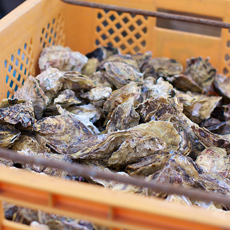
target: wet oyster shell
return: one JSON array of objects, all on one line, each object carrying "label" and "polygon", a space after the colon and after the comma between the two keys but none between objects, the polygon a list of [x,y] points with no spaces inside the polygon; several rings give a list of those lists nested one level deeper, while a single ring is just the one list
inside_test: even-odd
[{"label": "wet oyster shell", "polygon": [[111,56],[119,53],[119,52],[118,48],[114,47],[112,47],[108,46],[108,47],[101,46],[97,48],[93,51],[85,55],[89,58],[97,58],[100,62],[104,60],[105,59],[109,58]]},{"label": "wet oyster shell", "polygon": [[215,75],[215,76],[213,84],[214,82],[214,88],[217,93],[222,96],[223,96],[223,101],[224,99],[225,103],[230,103],[230,78],[220,74],[219,74]]},{"label": "wet oyster shell", "polygon": [[137,62],[139,69],[143,66],[144,63],[151,59],[152,55],[152,51],[147,51],[144,53],[139,53],[131,55],[133,59]]},{"label": "wet oyster shell", "polygon": [[127,166],[125,170],[128,174],[133,175],[138,175],[145,176],[145,177],[150,175],[163,168],[166,163],[169,159],[171,155],[170,155],[168,151],[160,151],[162,150],[154,152],[154,154],[141,158],[137,163],[133,164]]},{"label": "wet oyster shell", "polygon": [[201,168],[207,173],[219,173],[224,176],[227,177],[229,173],[230,162],[229,161],[229,157],[228,157],[225,149],[216,147],[212,147],[206,149],[199,154],[196,160],[196,164]]},{"label": "wet oyster shell", "polygon": [[38,121],[34,125],[34,131],[41,135],[43,137],[47,140],[47,145],[56,152],[65,154],[67,153],[67,149],[70,145],[79,143],[81,140],[86,139],[92,136],[92,134],[83,123],[78,120],[75,116],[70,113],[66,113],[61,115],[51,117],[47,117],[42,119]]},{"label": "wet oyster shell", "polygon": [[97,67],[99,63],[98,59],[94,58],[90,58],[92,59],[88,59],[87,63],[84,66],[81,72],[82,74],[91,77],[89,76],[93,75],[94,71],[95,73],[97,69]]},{"label": "wet oyster shell", "polygon": [[118,62],[107,62],[104,64],[105,72],[105,76],[109,82],[113,84],[116,88],[120,88],[133,81],[140,85],[141,84],[143,83],[143,74],[138,72],[130,66],[124,63]]},{"label": "wet oyster shell", "polygon": [[64,108],[66,108],[72,105],[75,105],[83,103],[76,97],[75,92],[69,89],[67,89],[61,92],[60,93],[54,100],[54,105],[58,104],[62,106]]},{"label": "wet oyster shell", "polygon": [[39,60],[39,67],[42,72],[50,67],[57,68],[62,71],[76,71],[80,72],[84,65],[87,63],[88,59],[87,57],[79,52],[73,52],[69,47],[55,46],[51,46],[44,48],[41,53]]},{"label": "wet oyster shell", "polygon": [[23,86],[15,92],[15,98],[22,99],[27,101],[31,100],[33,104],[35,116],[39,120],[42,116],[44,108],[48,105],[49,101],[49,99],[39,85],[39,84],[35,78],[31,76],[29,76]]},{"label": "wet oyster shell", "polygon": [[135,126],[139,124],[140,117],[138,113],[135,110],[132,101],[128,101],[126,102],[121,104],[117,106],[117,108],[112,112],[111,117],[107,125],[106,129],[107,133],[116,132],[114,131],[122,130],[126,130]]},{"label": "wet oyster shell", "polygon": [[3,99],[1,104],[0,105],[0,122],[5,122],[14,125],[18,125],[19,128],[24,128],[31,129],[35,121],[33,104],[30,100],[28,101],[24,101],[16,99]]},{"label": "wet oyster shell", "polygon": [[194,122],[199,124],[201,121],[210,118],[211,114],[222,98],[222,97],[213,96],[199,95],[193,94],[189,92],[185,93],[177,91],[176,94],[182,104],[183,104],[184,108],[183,112],[184,112],[186,116],[192,120]]},{"label": "wet oyster shell", "polygon": [[103,107],[104,104],[107,99],[108,99],[112,92],[112,89],[110,87],[106,87],[98,86],[85,93],[81,94],[81,97],[89,99],[90,103],[98,107]]},{"label": "wet oyster shell", "polygon": [[78,90],[89,90],[96,86],[94,83],[94,81],[90,79],[90,78],[75,71],[70,71],[72,72],[67,72],[63,75],[64,81],[63,85],[63,89],[70,89],[75,91]]},{"label": "wet oyster shell", "polygon": [[203,88],[205,92],[209,92],[215,76],[216,74],[216,70],[211,64],[209,61],[209,58],[203,59],[202,57],[198,57],[196,58],[192,58],[189,60],[187,60],[187,65],[184,74],[186,75],[190,75],[195,82],[197,82],[198,85]]},{"label": "wet oyster shell", "polygon": [[21,133],[20,131],[16,129],[13,125],[6,124],[4,123],[0,123],[0,147],[3,148],[10,148],[13,144],[19,137]]},{"label": "wet oyster shell", "polygon": [[64,79],[63,78],[63,73],[57,69],[55,68],[49,68],[45,70],[45,71],[38,75],[36,77],[42,89],[46,95],[50,100],[51,101],[52,99],[59,90],[61,90]]}]

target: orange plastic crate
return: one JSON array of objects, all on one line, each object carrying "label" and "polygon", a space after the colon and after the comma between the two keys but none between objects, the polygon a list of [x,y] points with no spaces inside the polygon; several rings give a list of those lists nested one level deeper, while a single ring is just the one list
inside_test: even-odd
[{"label": "orange plastic crate", "polygon": [[[228,75],[230,71],[229,60],[230,35],[228,30],[222,29],[219,36],[209,36],[161,28],[156,26],[157,19],[153,18],[116,12],[93,9],[65,4],[58,0],[28,0],[0,21],[0,81],[0,99],[13,96],[14,92],[23,85],[29,75],[35,75],[39,73],[38,66],[38,59],[42,49],[52,44],[57,44],[68,46],[73,50],[79,51],[85,54],[93,50],[99,45],[106,45],[111,44],[120,48],[123,53],[144,52],[152,49],[154,57],[164,56],[176,59],[185,66],[187,58],[201,56],[211,58],[211,63],[222,72]],[[137,229],[141,230],[148,229],[230,229],[229,213],[223,214],[216,211],[203,210],[195,207],[189,207],[172,204],[156,198],[149,198],[102,189],[94,186],[68,181],[52,179],[48,176],[36,175],[26,172],[0,168],[0,201],[6,201],[32,208],[75,217],[88,219],[92,221],[118,229]],[[230,1],[224,0],[110,0],[97,0],[97,2],[155,11],[160,9],[217,18],[225,22],[230,22]],[[0,229],[33,229],[3,219],[3,209],[0,210]]]}]

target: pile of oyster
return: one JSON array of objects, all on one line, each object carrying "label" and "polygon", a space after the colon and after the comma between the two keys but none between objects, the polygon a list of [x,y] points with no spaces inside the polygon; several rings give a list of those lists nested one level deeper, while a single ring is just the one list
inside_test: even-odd
[{"label": "pile of oyster", "polygon": [[[39,61],[40,74],[35,77],[29,76],[23,87],[16,92],[13,99],[3,99],[0,105],[0,147],[13,149],[20,154],[78,163],[87,165],[127,176],[137,175],[148,181],[163,183],[170,183],[183,188],[197,188],[229,196],[230,192],[230,121],[230,78],[219,74],[209,61],[200,57],[187,60],[187,65],[185,69],[175,60],[167,58],[152,58],[152,52],[122,55],[117,48],[109,47],[100,47],[85,56],[82,54],[60,46],[49,46],[42,51]],[[229,208],[224,205],[198,200],[192,200],[184,196],[179,196],[109,181],[93,178],[87,179],[55,169],[2,160],[1,164],[68,179],[96,184],[116,190],[163,198],[168,201],[182,203],[186,205],[194,205],[226,212]],[[6,218],[39,227],[43,229],[103,229],[87,222],[70,219],[14,206],[6,203],[5,208]]]}]

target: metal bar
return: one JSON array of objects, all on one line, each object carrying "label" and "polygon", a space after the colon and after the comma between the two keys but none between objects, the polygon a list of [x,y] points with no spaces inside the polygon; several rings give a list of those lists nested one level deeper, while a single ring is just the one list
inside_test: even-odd
[{"label": "metal bar", "polygon": [[66,171],[71,174],[76,174],[80,176],[87,177],[87,178],[92,177],[98,178],[106,180],[112,180],[127,184],[131,184],[136,186],[143,187],[171,194],[184,195],[190,198],[195,198],[200,199],[206,201],[212,201],[230,206],[230,200],[228,197],[211,193],[197,189],[189,189],[181,188],[168,184],[164,184],[149,182],[142,178],[134,177],[125,177],[121,175],[113,173],[106,172],[96,169],[81,165],[82,164],[72,164],[64,162],[58,161],[48,160],[43,158],[27,156],[22,155],[18,154],[14,151],[6,149],[0,149],[0,157],[5,159],[9,159],[15,162],[22,162],[30,164],[41,165],[47,167],[55,168]]},{"label": "metal bar", "polygon": [[81,6],[100,9],[109,10],[120,12],[123,12],[132,14],[136,14],[146,16],[161,18],[187,22],[192,23],[202,24],[220,28],[226,28],[230,29],[230,23],[227,23],[218,21],[199,18],[189,16],[185,16],[167,13],[157,12],[139,9],[124,7],[113,5],[104,4],[92,2],[77,0],[60,0],[66,3]]}]

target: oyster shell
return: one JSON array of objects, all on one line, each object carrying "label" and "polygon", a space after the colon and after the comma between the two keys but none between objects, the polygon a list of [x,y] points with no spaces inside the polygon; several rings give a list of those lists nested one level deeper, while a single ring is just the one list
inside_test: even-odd
[{"label": "oyster shell", "polygon": [[58,104],[62,106],[64,108],[66,108],[72,105],[75,105],[83,103],[76,97],[75,92],[69,89],[67,89],[61,92],[60,93],[54,100],[54,105]]},{"label": "oyster shell", "polygon": [[111,56],[119,53],[119,52],[118,48],[114,47],[112,47],[108,46],[108,47],[101,46],[97,48],[93,51],[85,55],[89,58],[97,58],[100,62],[104,60],[105,59],[106,59]]},{"label": "oyster shell", "polygon": [[154,154],[141,158],[137,163],[133,164],[127,166],[125,170],[128,174],[133,175],[138,175],[145,176],[145,177],[150,175],[163,168],[166,163],[169,159],[171,155],[170,155],[168,151],[163,151],[159,150],[159,151],[154,152]]},{"label": "oyster shell", "polygon": [[84,124],[77,119],[74,115],[75,114],[68,113],[64,113],[64,114],[51,117],[47,117],[42,119],[38,121],[34,125],[34,131],[41,135],[43,137],[47,140],[47,144],[50,148],[59,153],[63,153],[66,154],[68,146],[79,143],[81,140],[86,139],[92,136],[92,134]]},{"label": "oyster shell", "polygon": [[152,51],[147,51],[144,53],[139,53],[131,55],[133,59],[137,62],[139,69],[141,69],[142,65],[146,62],[150,60],[152,56]]},{"label": "oyster shell", "polygon": [[175,75],[172,77],[168,77],[167,80],[172,83],[173,86],[179,90],[185,92],[189,91],[195,93],[203,93],[204,91],[201,86],[199,86],[197,82],[189,75],[179,74],[180,75]]},{"label": "oyster shell", "polygon": [[33,104],[35,116],[39,120],[42,116],[44,108],[48,105],[49,101],[49,99],[39,85],[39,84],[35,78],[31,76],[29,76],[26,81],[24,85],[16,91],[14,96],[16,98],[28,101],[31,100]]},{"label": "oyster shell", "polygon": [[57,69],[55,68],[48,68],[36,77],[42,89],[46,95],[50,100],[51,101],[52,99],[59,90],[61,90],[63,83],[64,79],[63,78],[63,73]]},{"label": "oyster shell", "polygon": [[140,99],[141,91],[140,86],[139,88],[135,82],[132,82],[119,89],[112,92],[112,93],[105,103],[103,108],[105,112],[111,112],[119,105],[126,102],[131,100],[134,102],[134,106],[137,104],[139,99]]},{"label": "oyster shell", "polygon": [[109,88],[113,87],[113,85],[109,83],[103,73],[99,71],[98,71],[94,73],[92,73],[94,74],[90,77],[92,81],[93,81],[96,86],[107,87],[111,87]]},{"label": "oyster shell", "polygon": [[66,72],[63,77],[64,77],[63,89],[70,89],[75,91],[78,90],[89,90],[96,86],[94,83],[94,81],[90,79],[90,78],[75,71],[70,71],[72,72]]},{"label": "oyster shell", "polygon": [[112,112],[111,117],[107,125],[106,129],[107,133],[116,132],[114,131],[121,130],[126,130],[135,126],[139,124],[140,117],[138,113],[135,110],[132,101],[128,101],[126,102],[121,104],[117,106],[115,110]]},{"label": "oyster shell", "polygon": [[19,128],[24,128],[31,129],[35,121],[33,105],[31,101],[26,101],[15,99],[3,99],[1,104],[0,105],[0,122],[5,122],[14,125],[18,125]]},{"label": "oyster shell", "polygon": [[81,97],[89,99],[90,103],[98,107],[103,107],[104,104],[107,99],[108,99],[112,92],[112,89],[109,87],[98,86],[85,93],[81,94]]},{"label": "oyster shell", "polygon": [[140,70],[136,61],[136,60],[133,59],[131,55],[128,54],[124,55],[118,54],[114,54],[116,55],[113,55],[109,57],[104,61],[100,63],[100,69],[102,69],[106,66],[105,63],[110,62],[119,62],[124,63],[128,65],[134,69],[135,70],[139,72]]},{"label": "oyster shell", "polygon": [[198,57],[196,58],[192,58],[189,60],[187,60],[187,65],[184,74],[186,75],[190,75],[195,82],[197,82],[198,85],[203,88],[205,92],[209,92],[215,76],[216,74],[216,70],[211,64],[209,61],[209,58],[203,59],[202,57]]},{"label": "oyster shell", "polygon": [[214,82],[214,88],[217,93],[223,97],[223,99],[226,103],[230,103],[230,90],[229,92],[230,86],[230,81],[229,77],[223,76],[225,75],[218,74],[216,75],[215,76],[213,84]]},{"label": "oyster shell", "polygon": [[199,95],[193,94],[189,92],[185,93],[177,91],[176,94],[179,99],[183,105],[184,106],[184,110],[183,110],[185,114],[189,118],[194,122],[198,124],[203,120],[210,118],[211,114],[222,98],[221,97],[213,96]]},{"label": "oyster shell", "polygon": [[10,148],[13,144],[19,137],[21,133],[20,131],[16,129],[13,125],[6,124],[4,123],[0,123],[0,147],[3,148]]},{"label": "oyster shell", "polygon": [[227,137],[211,133],[211,132],[204,128],[197,127],[193,126],[192,128],[195,134],[199,139],[207,148],[212,147],[217,147],[224,148],[227,152],[228,155],[230,152],[230,142]]},{"label": "oyster shell", "polygon": [[164,57],[160,57],[158,58],[154,58],[149,60],[144,63],[141,69],[142,72],[145,72],[145,76],[146,74],[149,76],[153,70],[154,69],[158,77],[165,77],[174,75],[182,73],[183,69],[183,66],[179,63],[176,60]]},{"label": "oyster shell", "polygon": [[230,162],[229,161],[229,157],[228,157],[225,149],[216,147],[212,147],[206,149],[199,154],[196,160],[196,164],[206,172],[204,173],[209,173],[207,174],[214,173],[219,173],[224,176],[227,177],[229,173]]},{"label": "oyster shell", "polygon": [[181,196],[173,194],[171,194],[167,196],[166,201],[173,203],[176,203],[185,205],[192,206],[192,202],[185,196],[183,195]]},{"label": "oyster shell", "polygon": [[105,72],[105,76],[109,82],[113,84],[116,88],[120,88],[133,81],[140,85],[141,84],[143,83],[143,74],[139,72],[138,72],[130,66],[124,63],[118,62],[107,62],[104,64]]},{"label": "oyster shell", "polygon": [[84,66],[81,72],[82,74],[91,77],[89,76],[93,75],[94,72],[96,72],[97,67],[99,63],[98,59],[96,58],[90,58],[92,59],[88,59],[87,63]]},{"label": "oyster shell", "polygon": [[43,49],[40,56],[39,61],[39,67],[42,72],[50,67],[57,68],[62,71],[76,71],[80,72],[84,65],[87,63],[88,59],[87,57],[79,52],[74,52],[68,47],[63,47],[58,45],[56,46],[50,46]]}]

